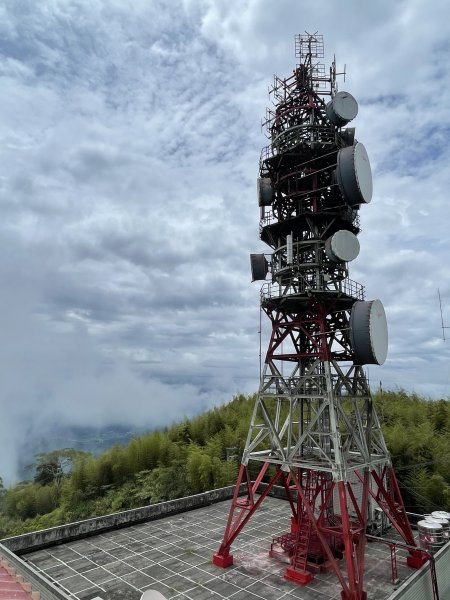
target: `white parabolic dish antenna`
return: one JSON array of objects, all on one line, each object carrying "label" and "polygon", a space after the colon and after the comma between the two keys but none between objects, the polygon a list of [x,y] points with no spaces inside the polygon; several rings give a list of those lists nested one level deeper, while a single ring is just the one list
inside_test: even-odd
[{"label": "white parabolic dish antenna", "polygon": [[332,123],[337,126],[341,126],[346,124],[357,116],[358,110],[358,105],[356,100],[350,93],[343,91],[337,93],[331,101],[326,105],[326,112],[327,116]]},{"label": "white parabolic dish antenna", "polygon": [[355,354],[355,364],[363,365],[366,364],[383,364],[386,360],[388,348],[388,333],[386,317],[383,305],[379,299],[371,301],[357,301],[353,304],[350,317],[350,341]]},{"label": "white parabolic dish antenna", "polygon": [[367,152],[363,144],[358,142],[356,145],[343,148],[338,151],[336,173],[336,179],[340,190],[346,202],[351,206],[357,205],[370,202],[372,198],[373,189],[371,168]]},{"label": "white parabolic dish antenna", "polygon": [[326,240],[325,245],[325,251],[329,259],[336,262],[340,261],[348,262],[353,260],[359,255],[360,245],[358,239],[352,232],[345,230],[339,230]]}]

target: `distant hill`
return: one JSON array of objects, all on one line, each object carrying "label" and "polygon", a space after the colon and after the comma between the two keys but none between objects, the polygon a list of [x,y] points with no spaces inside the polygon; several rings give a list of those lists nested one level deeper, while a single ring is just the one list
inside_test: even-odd
[{"label": "distant hill", "polygon": [[[255,397],[239,395],[230,402],[190,419],[185,419],[162,430],[131,429],[123,426],[99,428],[55,428],[51,435],[29,444],[23,463],[31,462],[36,453],[71,448],[93,453],[76,461],[71,472],[60,478],[50,462],[46,480],[30,481],[11,486],[0,494],[0,538],[145,505],[174,499],[233,484],[236,479],[253,409]],[[420,514],[434,510],[450,510],[450,400],[434,401],[398,390],[373,393],[373,397],[386,442],[391,453],[406,509]],[[23,478],[33,478],[33,472]]]}]

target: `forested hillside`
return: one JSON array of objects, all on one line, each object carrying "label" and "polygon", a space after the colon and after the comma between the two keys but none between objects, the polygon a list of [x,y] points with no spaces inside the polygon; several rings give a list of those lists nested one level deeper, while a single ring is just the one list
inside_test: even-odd
[{"label": "forested hillside", "polygon": [[[68,448],[36,456],[34,481],[23,482],[6,490],[0,484],[0,537],[31,531],[89,517],[167,500],[234,483],[245,441],[255,397],[247,397],[240,395],[229,403],[190,420],[175,424],[166,430],[153,432],[134,439],[126,446],[116,446],[97,457]],[[407,509],[416,512],[424,512],[440,508],[450,510],[450,402],[446,400],[433,401],[399,391],[374,394],[374,400],[403,492]]]}]

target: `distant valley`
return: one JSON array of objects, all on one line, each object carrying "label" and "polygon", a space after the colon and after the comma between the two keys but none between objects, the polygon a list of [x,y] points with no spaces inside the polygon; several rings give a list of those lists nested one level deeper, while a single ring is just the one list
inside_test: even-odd
[{"label": "distant valley", "polygon": [[110,425],[104,428],[71,426],[59,427],[39,438],[34,437],[28,438],[21,448],[19,470],[18,475],[20,480],[27,480],[33,478],[34,473],[31,467],[35,461],[35,455],[63,448],[72,448],[96,455],[116,445],[125,445],[134,437],[144,434],[151,430],[149,427],[134,427],[118,425]]}]

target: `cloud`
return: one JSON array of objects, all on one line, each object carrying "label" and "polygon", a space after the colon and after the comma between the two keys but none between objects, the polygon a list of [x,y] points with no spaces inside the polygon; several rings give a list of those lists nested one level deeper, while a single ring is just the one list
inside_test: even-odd
[{"label": "cloud", "polygon": [[[392,348],[386,366],[370,369],[370,379],[387,387],[401,386],[437,397],[449,395],[449,346],[442,342],[436,288],[441,288],[446,322],[450,325],[449,245],[446,220],[449,177],[448,118],[448,29],[441,0],[428,9],[423,0],[375,3],[364,8],[356,1],[326,3],[319,8],[288,0],[271,3],[249,0],[236,7],[222,0],[136,1],[131,8],[116,0],[73,0],[63,3],[6,0],[0,10],[0,70],[3,94],[0,124],[1,273],[5,290],[2,299],[3,360],[7,376],[2,396],[1,447],[10,449],[10,458],[0,464],[0,474],[13,478],[20,436],[55,423],[106,424],[113,420],[157,426],[229,399],[236,393],[256,391],[259,371],[259,285],[249,283],[248,253],[269,250],[258,239],[258,211],[254,189],[261,147],[268,142],[259,127],[273,73],[288,75],[295,66],[294,35],[305,30],[323,32],[327,63],[336,51],[338,68],[347,63],[347,77],[338,84],[357,96],[361,110],[355,122],[358,137],[368,148],[374,174],[375,195],[371,205],[361,208],[361,255],[350,268],[350,276],[366,285],[368,298],[381,297],[387,308]],[[263,322],[263,354],[269,325]]]}]

